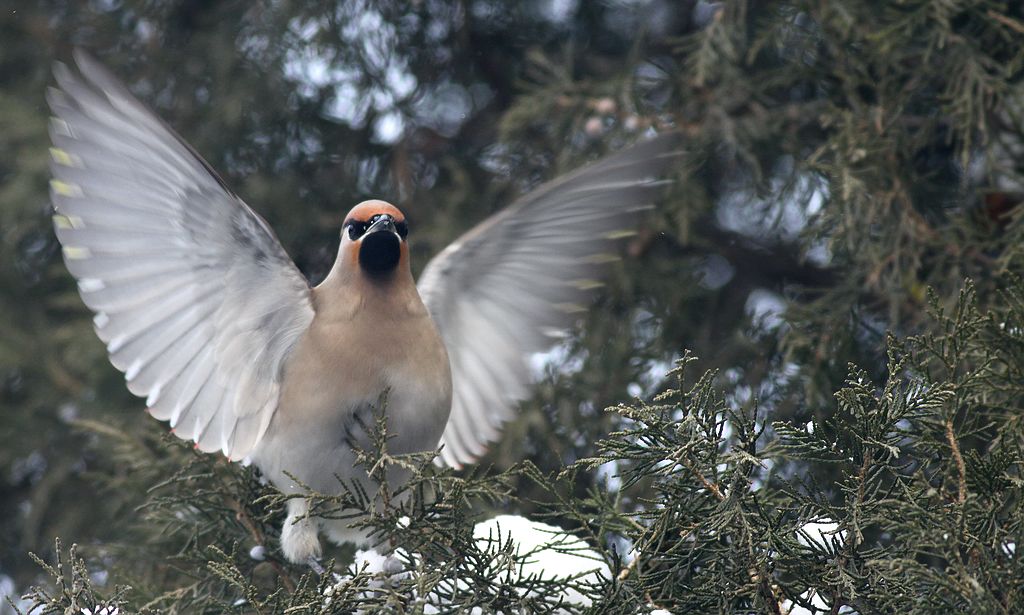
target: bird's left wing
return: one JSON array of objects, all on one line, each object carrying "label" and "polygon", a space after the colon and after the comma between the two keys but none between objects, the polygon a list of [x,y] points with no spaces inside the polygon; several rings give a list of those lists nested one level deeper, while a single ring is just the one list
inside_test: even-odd
[{"label": "bird's left wing", "polygon": [[130,392],[145,397],[152,416],[169,421],[175,434],[205,451],[219,450],[234,460],[249,454],[265,432],[277,406],[283,366],[291,350],[314,316],[308,285],[265,222],[232,192],[193,150],[95,61],[80,53],[75,56],[81,76],[59,63],[55,69],[58,86],[47,93],[55,117],[51,124],[54,222],[67,267],[75,277],[84,303],[95,312],[95,327],[115,367],[124,372]]},{"label": "bird's left wing", "polygon": [[648,140],[539,187],[462,236],[427,264],[417,287],[448,349],[453,379],[453,406],[442,440],[442,461],[454,467],[476,460],[499,435],[501,425],[512,417],[515,403],[526,396],[529,379],[527,356],[552,345],[552,334],[568,326],[580,310],[579,301],[596,285],[613,240],[630,234],[637,224],[638,211],[650,206],[663,175],[680,154],[677,134],[667,134]]}]

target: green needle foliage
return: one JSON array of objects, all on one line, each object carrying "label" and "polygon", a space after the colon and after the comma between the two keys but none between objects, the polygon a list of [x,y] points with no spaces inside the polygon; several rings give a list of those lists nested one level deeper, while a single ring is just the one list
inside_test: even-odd
[{"label": "green needle foliage", "polygon": [[[190,459],[170,480],[154,488],[141,511],[138,528],[164,528],[118,555],[115,575],[128,585],[100,592],[72,548],[69,577],[49,566],[58,590],[36,589],[31,598],[51,612],[115,605],[124,612],[341,613],[379,609],[395,612],[581,612],[628,613],[659,608],[675,613],[734,612],[784,613],[798,606],[813,612],[1015,612],[1023,588],[1024,568],[1015,551],[1024,531],[1024,509],[1020,505],[1024,451],[1018,420],[1005,420],[1006,401],[1024,396],[1022,329],[1024,286],[1010,279],[1004,309],[981,313],[971,285],[948,315],[932,300],[935,333],[889,342],[886,380],[874,383],[866,372],[851,364],[845,385],[836,392],[830,419],[805,425],[767,421],[761,412],[731,409],[710,370],[688,383],[695,356],[684,355],[670,375],[675,384],[652,399],[610,408],[626,426],[595,443],[596,454],[550,476],[529,462],[503,474],[461,477],[434,468],[429,455],[389,458],[382,417],[376,451],[365,454],[366,468],[381,478],[389,462],[415,467],[415,479],[399,487],[384,484],[376,494],[347,490],[340,496],[309,493],[321,514],[358,509],[357,522],[395,552],[393,566],[383,573],[354,570],[339,580],[282,562],[274,539],[283,497],[260,486],[253,473],[183,450]],[[481,504],[518,505],[510,486],[518,480],[534,481],[547,496],[540,504],[545,514],[584,539],[611,571],[600,579],[508,575],[531,557],[508,544],[483,550],[470,531]],[[599,487],[582,497],[566,498],[577,475],[611,463],[621,484],[613,491]],[[799,469],[808,464],[831,464],[836,480],[825,484]],[[267,546],[266,560],[249,556],[252,545]]]},{"label": "green needle foliage", "polygon": [[[0,591],[12,598],[0,611],[121,613],[576,612],[609,613],[1016,613],[1024,601],[1022,473],[1024,398],[1024,4],[998,0],[524,1],[165,2],[40,0],[0,10]],[[415,469],[413,480],[372,493],[310,494],[320,514],[353,516],[394,555],[383,573],[352,569],[352,547],[329,547],[322,564],[341,578],[284,562],[277,545],[286,502],[254,469],[197,453],[144,413],[106,357],[61,257],[49,220],[46,89],[54,60],[68,61],[73,45],[88,48],[201,153],[273,228],[303,273],[316,284],[331,265],[342,215],[360,199],[387,198],[408,213],[415,273],[444,246],[532,186],[654,132],[679,130],[687,149],[665,194],[618,255],[590,308],[537,372],[536,391],[479,466],[459,472],[438,469],[428,454],[398,459],[387,454],[387,424],[362,462],[379,476],[393,462]],[[603,573],[534,574],[510,543],[484,544],[473,525],[506,512],[553,524],[581,540]]]}]

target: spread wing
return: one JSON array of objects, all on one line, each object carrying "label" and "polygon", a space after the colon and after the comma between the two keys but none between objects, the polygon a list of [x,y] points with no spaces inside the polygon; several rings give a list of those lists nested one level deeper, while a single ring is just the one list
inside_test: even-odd
[{"label": "spread wing", "polygon": [[54,68],[58,86],[47,93],[54,117],[51,123],[54,221],[66,265],[76,279],[84,303],[95,312],[94,325],[115,367],[124,372],[130,392],[145,397],[150,414],[169,422],[175,434],[205,451],[219,450],[234,460],[248,455],[265,432],[277,405],[282,368],[293,346],[314,316],[307,282],[291,262],[266,222],[230,191],[203,160],[166,125],[135,99],[112,75],[84,54],[75,54],[80,76],[60,63]]},{"label": "spread wing", "polygon": [[429,262],[417,286],[448,348],[453,377],[453,408],[442,439],[442,461],[457,468],[483,455],[487,443],[498,439],[502,424],[512,418],[515,404],[527,395],[529,380],[527,356],[551,345],[553,335],[571,323],[588,291],[600,285],[597,279],[615,239],[631,234],[638,221],[638,211],[649,207],[663,181],[657,181],[678,157],[679,136],[672,134],[654,138],[543,185],[466,233]]}]

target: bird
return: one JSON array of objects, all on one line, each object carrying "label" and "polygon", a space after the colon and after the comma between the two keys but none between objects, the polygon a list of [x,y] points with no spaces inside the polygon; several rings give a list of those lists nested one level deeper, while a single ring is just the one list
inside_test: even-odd
[{"label": "bird", "polygon": [[[634,232],[644,211],[651,208],[681,150],[678,136],[668,131],[538,186],[460,236],[427,263],[417,283],[410,267],[410,228],[403,212],[383,199],[356,204],[343,220],[337,257],[325,280],[313,287],[290,259],[268,223],[232,191],[205,160],[89,53],[74,51],[75,69],[58,62],[54,67],[55,86],[49,87],[53,223],[65,262],[114,367],[123,372],[129,392],[145,399],[146,411],[203,452],[219,451],[231,461],[249,460],[283,494],[340,492],[338,477],[373,487],[354,451],[370,442],[370,424],[384,394],[389,454],[438,451],[438,462],[458,469],[482,456],[530,390],[529,355],[549,348],[578,317],[581,306],[614,255],[615,241]],[[336,543],[367,540],[345,522],[313,516],[306,497],[289,498],[280,540],[283,557],[296,563],[318,558],[321,532]]]}]

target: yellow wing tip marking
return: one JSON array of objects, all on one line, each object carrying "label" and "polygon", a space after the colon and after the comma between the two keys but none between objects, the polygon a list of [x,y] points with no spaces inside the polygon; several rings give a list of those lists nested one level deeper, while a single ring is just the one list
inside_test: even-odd
[{"label": "yellow wing tip marking", "polygon": [[62,149],[55,147],[50,147],[49,150],[51,157],[57,164],[70,167],[82,167],[81,163],[77,156],[73,155]]},{"label": "yellow wing tip marking", "polygon": [[633,230],[615,230],[604,235],[605,238],[613,240],[631,237],[637,235],[637,231]]},{"label": "yellow wing tip marking", "polygon": [[579,290],[589,290],[602,287],[604,284],[598,280],[592,279],[579,279],[577,280],[570,280],[569,285]]},{"label": "yellow wing tip marking", "polygon": [[621,257],[615,254],[607,253],[599,253],[580,258],[581,262],[589,264],[606,264],[620,261]]},{"label": "yellow wing tip marking", "polygon": [[587,310],[584,306],[574,303],[557,303],[552,305],[554,308],[565,313],[570,314],[585,312]]},{"label": "yellow wing tip marking", "polygon": [[69,218],[66,216],[60,214],[56,214],[52,217],[55,227],[60,230],[72,229],[73,227]]},{"label": "yellow wing tip marking", "polygon": [[69,246],[65,246],[63,249],[63,253],[66,258],[73,260],[79,260],[86,259],[91,257],[91,252],[88,248]]},{"label": "yellow wing tip marking", "polygon": [[54,214],[52,217],[56,228],[63,230],[84,228],[84,223],[81,217],[62,214]]},{"label": "yellow wing tip marking", "polygon": [[54,192],[59,195],[69,197],[80,197],[83,193],[80,187],[71,183],[56,179],[52,179],[50,182],[51,187]]}]

